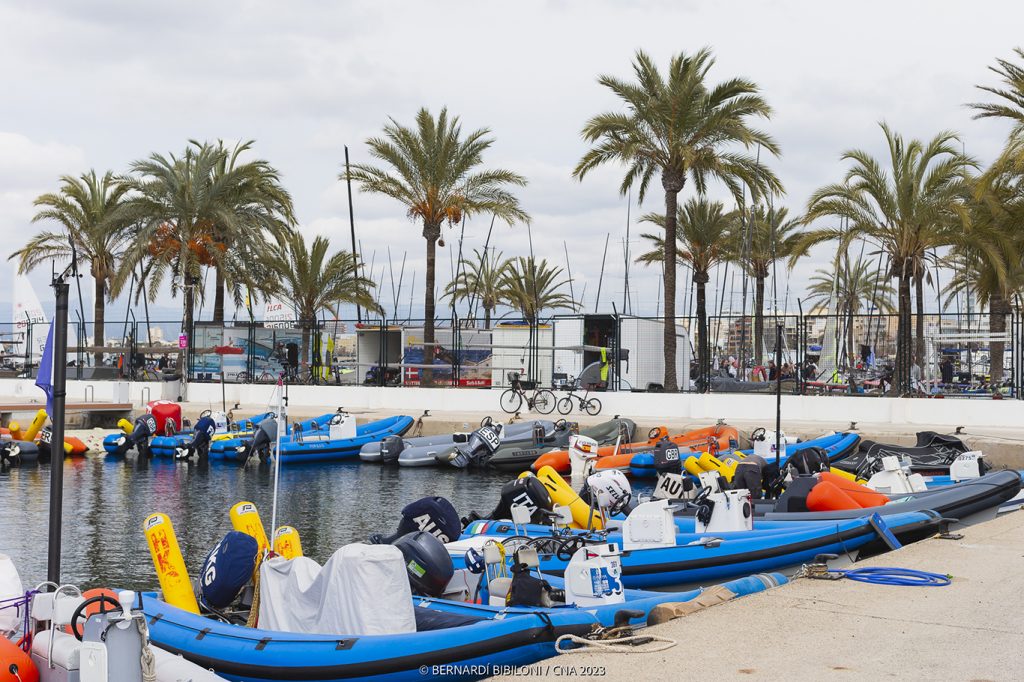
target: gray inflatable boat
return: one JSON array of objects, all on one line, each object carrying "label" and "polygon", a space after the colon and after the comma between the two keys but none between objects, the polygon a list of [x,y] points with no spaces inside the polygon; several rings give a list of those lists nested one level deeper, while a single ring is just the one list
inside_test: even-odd
[{"label": "gray inflatable boat", "polygon": [[[451,450],[457,442],[467,442],[471,434],[467,433],[457,433],[430,437],[428,442],[417,439],[408,439],[399,444],[393,440],[386,440],[382,445],[390,452],[388,457],[393,457],[394,450],[398,450],[397,463],[404,467],[437,466],[436,455]],[[542,429],[546,437],[555,432],[554,422],[547,420],[533,420],[504,425],[504,440],[532,442],[534,431]]]}]

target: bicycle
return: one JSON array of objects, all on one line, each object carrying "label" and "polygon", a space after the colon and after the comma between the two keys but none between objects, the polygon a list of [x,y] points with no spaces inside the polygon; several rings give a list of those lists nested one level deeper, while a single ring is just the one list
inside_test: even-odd
[{"label": "bicycle", "polygon": [[576,392],[580,387],[578,383],[574,381],[570,385],[569,394],[557,401],[557,408],[560,414],[567,415],[572,411],[574,398],[579,404],[579,410],[593,416],[595,416],[601,412],[602,406],[601,402],[598,398],[589,396],[590,386],[585,387],[585,392],[583,396],[579,396]]},{"label": "bicycle", "polygon": [[528,409],[535,410],[541,414],[550,414],[555,408],[556,398],[553,392],[547,389],[540,389],[532,384],[533,394],[527,397],[526,386],[518,372],[511,372],[507,375],[512,387],[503,392],[500,397],[500,406],[506,413],[513,414],[519,412],[525,399]]}]

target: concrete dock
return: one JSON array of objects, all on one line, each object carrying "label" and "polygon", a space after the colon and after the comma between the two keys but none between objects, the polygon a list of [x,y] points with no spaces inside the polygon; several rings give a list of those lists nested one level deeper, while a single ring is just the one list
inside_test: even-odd
[{"label": "concrete dock", "polygon": [[[605,671],[601,679],[616,680],[855,680],[1024,680],[1024,630],[1021,626],[1021,608],[1024,603],[1024,513],[1017,512],[965,529],[961,540],[929,539],[854,566],[895,566],[952,575],[950,587],[894,587],[853,582],[800,579],[782,587],[728,602],[649,629],[645,632],[675,639],[679,644],[668,651],[646,654],[572,653],[550,662]],[[540,679],[515,675],[507,680]]]}]

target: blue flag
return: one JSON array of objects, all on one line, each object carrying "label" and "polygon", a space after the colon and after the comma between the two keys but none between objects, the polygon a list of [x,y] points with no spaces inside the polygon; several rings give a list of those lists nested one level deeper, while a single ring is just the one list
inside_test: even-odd
[{"label": "blue flag", "polygon": [[55,321],[52,321],[50,327],[39,367],[35,385],[41,389],[47,396],[47,413],[53,420],[53,397],[54,393],[53,384],[53,364],[54,360],[53,341],[54,327]]}]

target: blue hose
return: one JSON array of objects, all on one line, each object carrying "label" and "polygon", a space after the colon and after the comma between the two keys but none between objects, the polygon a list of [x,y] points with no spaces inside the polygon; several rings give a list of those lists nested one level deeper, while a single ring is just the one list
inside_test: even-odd
[{"label": "blue hose", "polygon": [[951,584],[951,576],[923,571],[893,567],[864,567],[853,569],[830,569],[830,573],[842,574],[845,578],[860,582],[875,584],[898,586],[947,586]]}]

